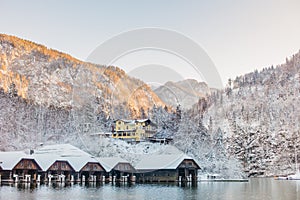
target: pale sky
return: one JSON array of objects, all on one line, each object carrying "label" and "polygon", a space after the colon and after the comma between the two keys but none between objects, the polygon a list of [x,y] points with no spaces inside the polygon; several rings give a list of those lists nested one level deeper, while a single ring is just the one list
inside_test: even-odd
[{"label": "pale sky", "polygon": [[[224,83],[230,78],[264,67],[283,63],[286,58],[299,51],[300,47],[300,0],[253,0],[249,1],[243,0],[196,1],[163,0],[126,0],[93,1],[57,0],[28,0],[24,1],[8,0],[0,0],[0,32],[13,35],[36,42],[69,54],[84,61],[96,47],[116,35],[134,29],[146,27],[154,27],[173,30],[190,38],[202,47],[214,63]],[[147,65],[151,61],[149,57],[134,54],[115,62],[127,71],[139,60],[139,65]],[[164,61],[163,65],[170,67],[181,61]],[[160,59],[173,60],[170,56],[159,55]],[[185,73],[183,69],[182,73],[185,78],[194,77]],[[163,64],[156,61],[155,64]]]}]

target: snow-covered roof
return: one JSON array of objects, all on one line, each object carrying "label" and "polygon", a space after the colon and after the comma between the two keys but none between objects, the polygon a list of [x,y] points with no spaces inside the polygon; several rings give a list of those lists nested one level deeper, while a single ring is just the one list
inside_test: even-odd
[{"label": "snow-covered roof", "polygon": [[76,171],[80,171],[86,164],[90,162],[93,163],[99,163],[95,158],[91,157],[83,156],[79,156],[81,157],[69,157],[67,160],[71,165],[74,169]]},{"label": "snow-covered roof", "polygon": [[51,165],[56,161],[66,161],[72,166],[75,171],[79,171],[89,162],[94,162],[99,163],[93,156],[83,151],[76,147],[69,144],[57,144],[53,145],[49,145],[41,147],[34,152],[33,156],[34,158],[38,164],[42,167],[43,171],[44,171],[48,170]]},{"label": "snow-covered roof", "polygon": [[116,121],[122,121],[126,123],[130,123],[134,124],[135,122],[135,120],[119,119],[115,120]]},{"label": "snow-covered roof", "polygon": [[3,171],[4,170],[11,170],[17,165],[19,161],[24,158],[33,159],[31,155],[28,155],[21,151],[15,151],[13,152],[0,152],[0,165]]},{"label": "snow-covered roof", "polygon": [[92,156],[91,155],[70,144],[56,144],[52,145],[46,145],[39,148],[35,150],[35,154],[54,154],[59,155],[62,157],[67,157],[74,156],[76,157],[85,155],[90,156]]},{"label": "snow-covered roof", "polygon": [[34,154],[34,158],[35,160],[42,169],[43,171],[47,171],[52,164],[57,160],[60,158],[57,155],[53,154],[49,155],[51,154]]},{"label": "snow-covered roof", "polygon": [[147,120],[152,121],[149,119],[138,119],[134,120],[122,119],[118,119],[114,121],[122,121],[126,123],[130,123],[135,124],[137,122],[141,123],[144,122],[149,121]]},{"label": "snow-covered roof", "polygon": [[21,151],[11,152],[0,152],[0,165],[3,170],[12,170],[19,161],[24,158],[34,159],[43,171],[47,171],[51,166],[53,164],[57,161],[67,161],[72,167],[76,171],[80,171],[86,164],[90,162],[95,163],[100,163],[93,156],[83,151],[76,147],[69,144],[57,144],[53,145],[49,145],[43,146],[35,150],[34,154],[28,155]]},{"label": "snow-covered roof", "polygon": [[118,157],[99,157],[97,158],[96,158],[104,168],[106,172],[110,172],[117,164],[122,163],[126,163],[131,164],[128,161]]},{"label": "snow-covered roof", "polygon": [[150,170],[169,169],[176,169],[185,159],[189,159],[193,160],[193,159],[185,154],[170,154],[166,155],[144,155],[140,161],[141,162],[138,162],[136,166],[135,165],[136,170]]},{"label": "snow-covered roof", "polygon": [[145,122],[151,119],[141,119],[139,120],[135,120],[138,122],[143,123],[141,122]]}]

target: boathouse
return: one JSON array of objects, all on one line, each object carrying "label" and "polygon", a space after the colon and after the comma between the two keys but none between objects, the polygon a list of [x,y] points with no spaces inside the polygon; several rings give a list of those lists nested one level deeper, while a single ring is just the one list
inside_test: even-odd
[{"label": "boathouse", "polygon": [[60,182],[69,181],[71,180],[71,176],[75,173],[74,169],[67,160],[63,160],[57,155],[41,154],[34,154],[34,157],[38,164],[39,163],[42,168],[42,172],[40,173],[41,177],[41,181],[46,182],[56,181]]},{"label": "boathouse", "polygon": [[137,182],[143,183],[146,182],[177,182],[175,181],[184,182],[190,182],[197,181],[197,172],[200,168],[196,161],[190,157],[184,154],[172,154],[168,155],[145,155],[141,160],[135,167],[137,171],[136,175],[137,177]]},{"label": "boathouse", "polygon": [[200,168],[196,161],[186,155],[181,153],[177,153],[162,155],[144,155],[134,168],[128,161],[118,157],[96,158],[74,146],[67,144],[57,144],[53,145],[42,146],[34,151],[30,151],[31,155],[26,154],[23,152],[0,152],[0,181],[18,182],[22,181],[27,182],[46,182],[57,181],[62,182],[66,181],[77,182],[95,182],[100,181],[119,182],[136,181],[141,183],[146,182],[191,182],[197,180],[197,172]]},{"label": "boathouse", "polygon": [[38,149],[32,156],[43,166],[44,175],[43,173],[43,177],[47,182],[51,177],[53,180],[60,181],[82,182],[89,181],[93,182],[100,181],[105,172],[104,168],[101,165],[94,157],[78,148],[68,144],[58,144],[54,145],[50,145],[44,146]]},{"label": "boathouse", "polygon": [[42,170],[41,168],[31,155],[28,155],[23,152],[19,151],[15,151],[17,152],[0,152],[0,157],[1,169],[0,173],[2,182],[3,181],[11,182],[13,181],[18,182],[20,181],[25,182],[29,182],[36,181],[38,176],[38,173]]},{"label": "boathouse", "polygon": [[83,163],[87,163],[80,169],[79,174],[80,172],[79,176],[83,176],[88,177],[88,181],[91,182],[104,181],[106,181],[102,179],[105,175],[105,171],[104,169],[99,162],[94,161],[92,162],[85,162]]},{"label": "boathouse", "polygon": [[107,173],[106,174],[106,181],[113,182],[124,182],[131,181],[135,182],[135,178],[134,174],[136,171],[134,167],[127,161],[121,158],[117,157],[100,157],[102,158],[97,158],[97,159],[102,165]]}]

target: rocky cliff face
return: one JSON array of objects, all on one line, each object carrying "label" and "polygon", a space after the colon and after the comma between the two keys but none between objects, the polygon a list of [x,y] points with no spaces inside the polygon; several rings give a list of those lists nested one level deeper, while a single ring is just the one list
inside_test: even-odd
[{"label": "rocky cliff face", "polygon": [[192,79],[188,79],[181,81],[177,82],[173,82],[169,81],[165,85],[161,86],[154,90],[154,91],[163,101],[172,106],[175,107],[179,104],[180,104],[182,108],[186,109],[190,109],[194,104],[198,102],[199,98],[209,96],[211,92],[211,90],[206,83],[197,81]]},{"label": "rocky cliff face", "polygon": [[0,86],[6,92],[12,89],[21,97],[36,104],[48,107],[51,106],[65,108],[79,108],[92,102],[98,105],[95,109],[96,113],[100,108],[114,117],[137,117],[141,114],[141,110],[147,110],[154,105],[163,106],[165,105],[155,93],[143,82],[134,78],[127,76],[125,72],[117,67],[97,65],[80,61],[68,55],[31,42],[17,38],[17,37],[0,34]]}]

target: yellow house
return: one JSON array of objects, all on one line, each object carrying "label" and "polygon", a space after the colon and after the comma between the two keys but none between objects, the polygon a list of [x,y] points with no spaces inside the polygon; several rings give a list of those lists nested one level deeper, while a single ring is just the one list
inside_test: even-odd
[{"label": "yellow house", "polygon": [[156,132],[156,124],[152,123],[150,119],[133,120],[129,120],[119,119],[115,121],[115,126],[113,126],[112,134],[112,138],[123,139],[125,140],[138,142],[146,140],[150,137],[152,137]]}]

